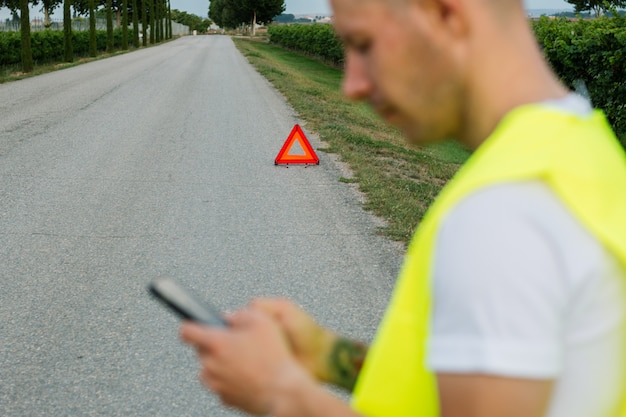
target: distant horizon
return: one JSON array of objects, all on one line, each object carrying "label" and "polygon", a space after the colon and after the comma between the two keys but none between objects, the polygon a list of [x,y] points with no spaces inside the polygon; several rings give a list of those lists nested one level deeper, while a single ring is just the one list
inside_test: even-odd
[{"label": "distant horizon", "polygon": [[[526,8],[527,12],[554,11],[573,11],[572,8],[562,7],[545,7],[543,8]],[[285,11],[284,14],[292,14],[295,16],[332,16],[332,13],[317,11],[319,12],[309,12],[305,13]],[[31,20],[35,18],[43,18],[44,16],[43,12],[41,12],[41,6],[31,6],[30,15]],[[9,9],[5,7],[0,7],[0,20],[3,21],[11,17],[11,13]],[[52,15],[52,19],[62,19],[62,11],[58,7]],[[186,10],[180,10],[190,13],[192,13]],[[204,16],[198,15],[199,16],[204,18]]]}]

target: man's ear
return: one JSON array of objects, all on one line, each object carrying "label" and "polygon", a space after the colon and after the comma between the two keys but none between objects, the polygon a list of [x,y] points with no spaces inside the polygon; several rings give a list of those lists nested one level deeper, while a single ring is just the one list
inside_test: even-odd
[{"label": "man's ear", "polygon": [[411,0],[411,7],[416,8],[415,12],[420,13],[427,19],[433,30],[454,38],[462,37],[466,36],[469,31],[469,16],[468,11],[472,6],[468,0]]}]

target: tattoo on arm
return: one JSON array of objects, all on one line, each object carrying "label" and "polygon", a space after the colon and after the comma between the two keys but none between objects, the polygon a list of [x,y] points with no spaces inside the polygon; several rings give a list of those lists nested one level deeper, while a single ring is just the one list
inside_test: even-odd
[{"label": "tattoo on arm", "polygon": [[358,375],[361,370],[368,349],[366,345],[362,343],[353,341],[339,337],[336,341],[330,354],[329,359],[329,369],[331,377],[331,382],[336,385],[351,391],[354,389]]}]

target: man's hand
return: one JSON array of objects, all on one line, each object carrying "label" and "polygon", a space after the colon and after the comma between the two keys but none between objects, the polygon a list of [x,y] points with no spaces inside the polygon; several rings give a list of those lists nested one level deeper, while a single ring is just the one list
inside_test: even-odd
[{"label": "man's hand", "polygon": [[313,318],[292,302],[285,299],[255,299],[250,304],[250,309],[262,311],[274,319],[282,330],[294,355],[304,368],[308,370],[318,381],[331,382],[331,375],[328,365],[328,359],[338,336],[314,322]]},{"label": "man's hand", "polygon": [[200,379],[204,384],[218,395],[226,405],[232,406],[252,414],[261,415],[272,413],[281,401],[287,388],[310,379],[291,354],[288,344],[281,331],[273,320],[262,312],[246,309],[231,315],[227,319],[230,327],[224,328],[209,327],[189,322],[183,324],[180,331],[181,339],[196,349],[201,366]]},{"label": "man's hand", "polygon": [[317,380],[334,384],[347,390],[352,391],[367,352],[367,345],[346,339],[318,325],[307,313],[290,301],[283,299],[258,299],[251,302],[250,308],[262,311],[273,317],[282,329],[288,341],[294,355],[303,367],[309,371]]}]

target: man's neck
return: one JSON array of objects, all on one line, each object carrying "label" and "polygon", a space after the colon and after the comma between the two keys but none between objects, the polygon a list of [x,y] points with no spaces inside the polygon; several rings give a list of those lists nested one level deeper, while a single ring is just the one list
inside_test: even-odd
[{"label": "man's neck", "polygon": [[[467,102],[464,118],[464,129],[459,139],[463,144],[471,149],[477,149],[483,141],[487,139],[506,114],[522,105],[564,98],[569,91],[563,86],[545,61],[530,30],[513,30],[509,33],[523,34],[513,38],[506,35],[486,32],[481,36],[489,36],[491,41],[479,43],[490,47],[483,47],[473,55],[473,66],[470,75]],[[526,20],[516,23],[528,25]]]}]

